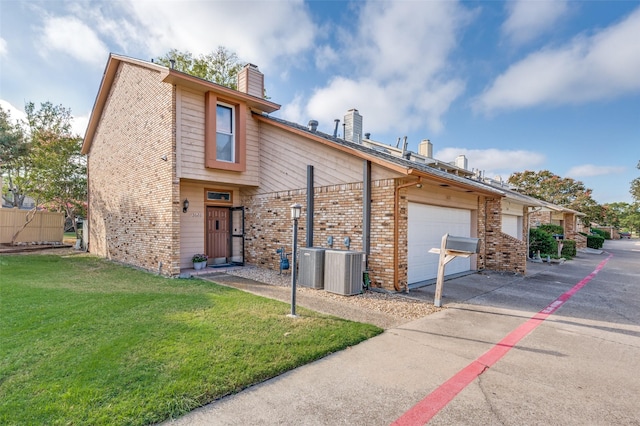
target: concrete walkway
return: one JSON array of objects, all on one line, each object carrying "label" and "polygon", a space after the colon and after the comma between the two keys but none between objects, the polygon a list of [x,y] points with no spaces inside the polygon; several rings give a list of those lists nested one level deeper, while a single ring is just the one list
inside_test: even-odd
[{"label": "concrete walkway", "polygon": [[[443,303],[446,309],[415,321],[390,328],[377,337],[205,406],[167,425],[389,425],[425,397],[498,343],[504,338],[590,274],[606,257],[602,255],[583,255],[563,265],[535,264],[527,277],[504,274],[475,274],[445,282]],[[640,395],[640,299],[637,278],[640,274],[637,253],[620,251],[595,278],[562,307],[465,388],[429,424],[640,424],[640,408],[632,395]],[[432,286],[412,292],[411,296],[434,300]],[[602,307],[603,293],[617,304],[615,311]]]}]

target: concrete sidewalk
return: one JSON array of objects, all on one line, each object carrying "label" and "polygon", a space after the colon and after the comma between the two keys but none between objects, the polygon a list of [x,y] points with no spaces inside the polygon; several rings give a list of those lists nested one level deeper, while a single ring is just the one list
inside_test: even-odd
[{"label": "concrete sidewalk", "polygon": [[[294,370],[198,409],[181,418],[165,424],[174,425],[389,425],[424,397],[492,347],[510,332],[525,322],[594,269],[604,256],[583,256],[566,265],[534,264],[526,277],[495,273],[474,274],[445,282],[443,304],[446,309],[415,321],[391,328],[377,337]],[[479,381],[465,392],[464,405],[474,413],[472,417],[449,417],[440,424],[485,424],[506,423],[486,403],[491,400]],[[512,351],[523,356],[542,357],[557,361],[566,355],[524,338]],[[565,417],[561,414],[551,414],[545,419],[544,424],[580,423],[579,417]],[[527,398],[544,398],[550,389],[524,382],[521,389],[533,389]],[[410,292],[410,296],[433,300],[433,286]],[[506,369],[502,374],[493,373],[497,381],[504,380],[503,387],[510,386],[515,378]],[[517,424],[519,419],[526,423],[518,405],[514,406],[510,424]]]}]

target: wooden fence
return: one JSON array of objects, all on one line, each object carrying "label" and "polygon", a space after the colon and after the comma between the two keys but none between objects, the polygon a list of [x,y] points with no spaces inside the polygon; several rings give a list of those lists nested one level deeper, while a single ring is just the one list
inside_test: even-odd
[{"label": "wooden fence", "polygon": [[[15,242],[62,242],[64,233],[64,213],[57,213],[41,211],[37,211],[34,218],[18,236]],[[16,208],[0,208],[0,243],[5,244],[11,243],[13,235],[25,224],[27,214],[30,210],[23,210]]]}]

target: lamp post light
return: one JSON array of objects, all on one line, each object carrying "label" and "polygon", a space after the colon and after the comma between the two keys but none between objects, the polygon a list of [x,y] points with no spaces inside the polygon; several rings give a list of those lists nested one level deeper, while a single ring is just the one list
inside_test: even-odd
[{"label": "lamp post light", "polygon": [[302,206],[297,203],[290,206],[291,212],[291,217],[293,220],[293,231],[292,254],[292,261],[291,286],[292,290],[291,295],[291,312],[290,317],[296,317],[295,306],[296,308],[296,288],[297,256],[297,240],[298,220],[301,215]]}]

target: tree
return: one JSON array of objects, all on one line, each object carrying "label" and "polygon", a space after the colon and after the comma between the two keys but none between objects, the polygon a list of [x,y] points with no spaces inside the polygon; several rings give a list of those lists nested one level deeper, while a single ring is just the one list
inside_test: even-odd
[{"label": "tree", "polygon": [[[640,202],[640,177],[638,177],[631,181],[631,185],[630,194],[631,192],[633,198],[636,202]],[[639,161],[636,167],[640,170],[640,161]]]},{"label": "tree", "polygon": [[638,235],[640,232],[640,203],[637,202],[633,204],[621,203],[625,205],[624,211],[622,213],[620,219],[620,226],[624,229],[631,231],[635,231]]},{"label": "tree", "polygon": [[87,180],[86,159],[80,154],[82,142],[82,138],[72,133],[71,122],[72,118],[70,110],[60,105],[55,106],[49,102],[41,103],[40,109],[36,110],[33,103],[28,103],[25,107],[30,140],[30,178],[27,188],[30,194],[40,200],[51,210],[65,212],[67,219],[71,221],[75,230],[75,219],[78,214],[84,214],[86,204],[87,188]]},{"label": "tree", "polygon": [[195,57],[189,52],[184,52],[172,49],[163,56],[156,59],[155,62],[168,67],[172,67],[172,60],[174,69],[233,89],[237,91],[237,74],[243,68],[244,64],[240,62],[236,54],[230,51],[223,46],[219,46],[216,50],[208,54]]},{"label": "tree", "polygon": [[508,182],[513,185],[518,192],[561,206],[585,213],[587,216],[582,219],[586,225],[592,221],[597,221],[602,218],[602,209],[595,200],[591,198],[592,190],[585,187],[583,183],[570,178],[563,178],[554,174],[547,170],[537,172],[529,171],[515,173],[510,176]]},{"label": "tree", "polygon": [[29,146],[22,128],[19,124],[12,124],[10,117],[10,113],[0,107],[0,174],[7,180],[3,180],[2,199],[14,207],[22,207],[26,195],[23,188],[27,185],[29,167],[28,162]]}]

